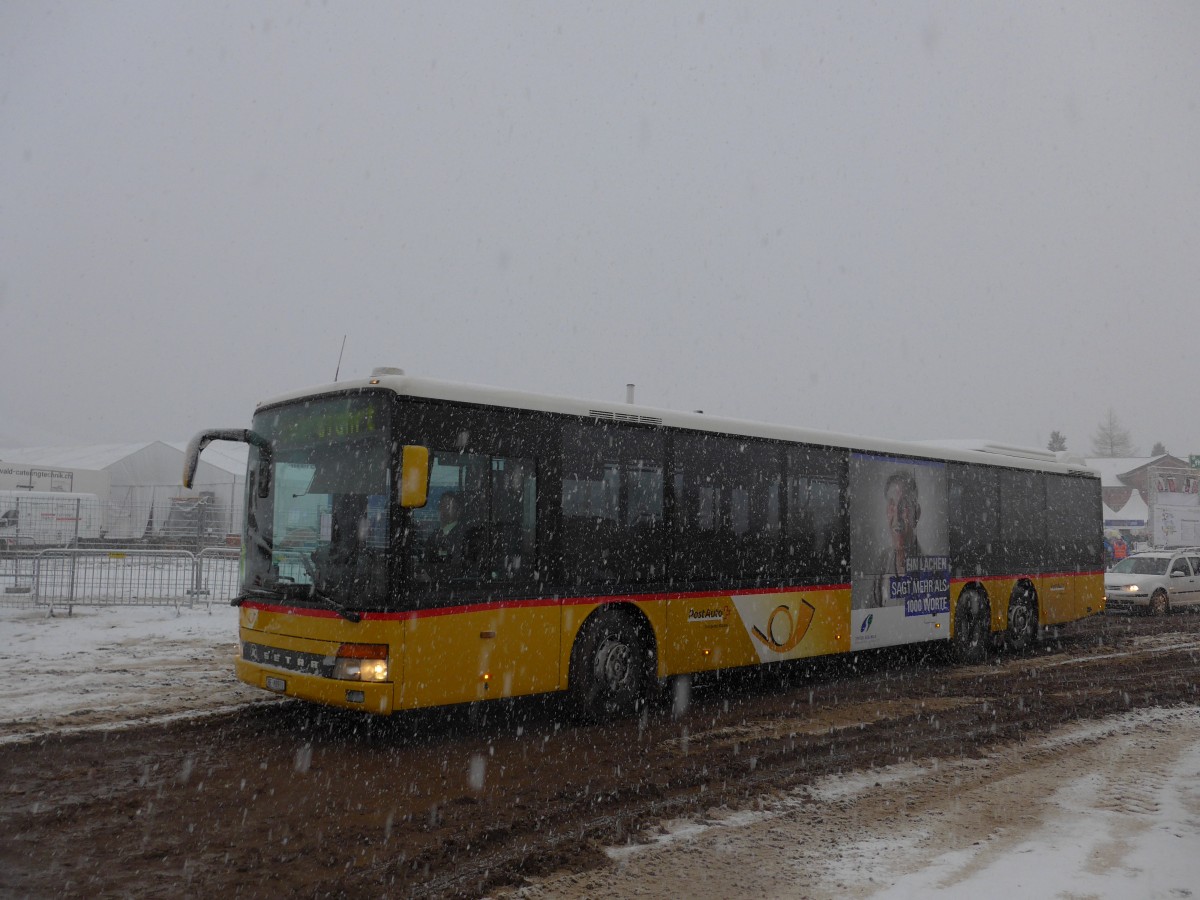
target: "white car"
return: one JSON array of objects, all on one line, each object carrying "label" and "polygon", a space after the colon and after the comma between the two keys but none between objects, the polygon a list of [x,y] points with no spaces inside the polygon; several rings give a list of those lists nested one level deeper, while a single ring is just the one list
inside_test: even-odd
[{"label": "white car", "polygon": [[1106,611],[1132,611],[1143,610],[1151,615],[1164,615],[1172,609],[1200,605],[1200,548],[1180,548],[1175,550],[1147,551],[1133,554],[1112,565],[1105,574]]}]

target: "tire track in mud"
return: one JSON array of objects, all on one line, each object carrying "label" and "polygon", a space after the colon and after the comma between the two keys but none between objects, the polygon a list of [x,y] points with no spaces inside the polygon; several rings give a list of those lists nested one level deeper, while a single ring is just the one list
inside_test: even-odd
[{"label": "tire track in mud", "polygon": [[663,821],[758,808],[826,775],[881,768],[936,758],[968,761],[1061,725],[1135,708],[1196,703],[1200,668],[1200,617],[1174,616],[1166,620],[1094,619],[1076,626],[1057,643],[980,666],[954,667],[902,653],[881,653],[698,681],[689,710],[676,720],[664,709],[640,719],[578,728],[565,723],[554,701],[525,701],[495,707],[491,721],[479,722],[460,709],[378,720],[290,703],[269,704],[197,721],[0,745],[0,769],[10,774],[0,794],[0,894],[166,896],[169,876],[190,894],[211,894],[476,896],[558,869],[581,870],[610,863],[601,847],[654,840]]}]

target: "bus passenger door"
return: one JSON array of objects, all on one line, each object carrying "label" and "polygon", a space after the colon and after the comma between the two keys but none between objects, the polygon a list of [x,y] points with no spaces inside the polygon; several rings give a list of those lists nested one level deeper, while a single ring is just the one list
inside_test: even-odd
[{"label": "bus passenger door", "polygon": [[559,608],[557,600],[497,608],[456,611],[446,614],[414,617],[405,623],[405,649],[403,682],[397,687],[396,708],[414,708],[524,695],[554,690],[558,685],[558,644]]},{"label": "bus passenger door", "polygon": [[[504,446],[496,438],[497,430],[465,417],[456,423],[461,430],[442,439],[461,446],[443,450],[435,440],[430,454],[429,503],[413,512],[412,588],[418,609],[405,621],[405,663],[402,683],[397,687],[397,707],[408,708],[522,695],[556,689],[558,684],[559,600],[538,596],[537,468],[533,457]],[[472,442],[489,437],[486,452],[473,452]]]}]

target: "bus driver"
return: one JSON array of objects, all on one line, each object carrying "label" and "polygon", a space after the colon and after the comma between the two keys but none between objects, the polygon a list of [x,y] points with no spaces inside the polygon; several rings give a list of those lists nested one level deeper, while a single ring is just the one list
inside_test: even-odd
[{"label": "bus driver", "polygon": [[429,537],[427,547],[427,558],[432,569],[436,572],[454,575],[461,574],[463,561],[464,541],[464,530],[461,523],[462,503],[458,493],[451,491],[443,494],[440,499],[438,508],[439,526]]}]

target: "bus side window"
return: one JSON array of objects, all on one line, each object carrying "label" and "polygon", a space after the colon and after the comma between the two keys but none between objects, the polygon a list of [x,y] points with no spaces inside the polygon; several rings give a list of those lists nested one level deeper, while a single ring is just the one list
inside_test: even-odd
[{"label": "bus side window", "polygon": [[956,576],[980,577],[994,572],[1001,549],[999,489],[999,476],[995,469],[953,463],[949,469],[949,530],[951,565]]},{"label": "bus side window", "polygon": [[536,552],[536,467],[533,460],[446,451],[432,451],[429,500],[424,508],[413,510],[413,573],[417,584],[484,584],[499,581],[513,581],[531,576]]},{"label": "bus side window", "polygon": [[1060,571],[1087,570],[1103,565],[1103,542],[1101,531],[1102,514],[1096,511],[1091,479],[1053,474],[1045,476],[1048,534],[1053,536],[1054,540],[1047,549],[1046,564]]},{"label": "bus side window", "polygon": [[513,581],[532,576],[532,567],[536,560],[536,470],[534,461],[528,459],[491,457],[491,502],[482,551],[481,572],[486,580]]},{"label": "bus side window", "polygon": [[563,522],[563,566],[568,581],[587,585],[596,581],[644,583],[664,578],[663,535],[664,439],[659,431],[607,422],[566,424],[562,434],[563,472],[561,503]]},{"label": "bus side window", "polygon": [[770,580],[778,571],[782,537],[780,528],[782,475],[780,457],[776,445],[754,440],[704,434],[685,434],[675,437],[675,534],[672,574],[685,580],[726,581],[743,586]]},{"label": "bus side window", "polygon": [[999,516],[1000,550],[1003,565],[1010,569],[1038,570],[1045,563],[1046,547],[1046,504],[1045,475],[1037,472],[1005,469],[999,475],[1000,493]]},{"label": "bus side window", "polygon": [[841,453],[818,447],[792,447],[787,450],[787,525],[784,562],[785,570],[794,577],[822,579],[839,577],[845,552],[839,524],[843,517],[843,498],[840,483]]}]

